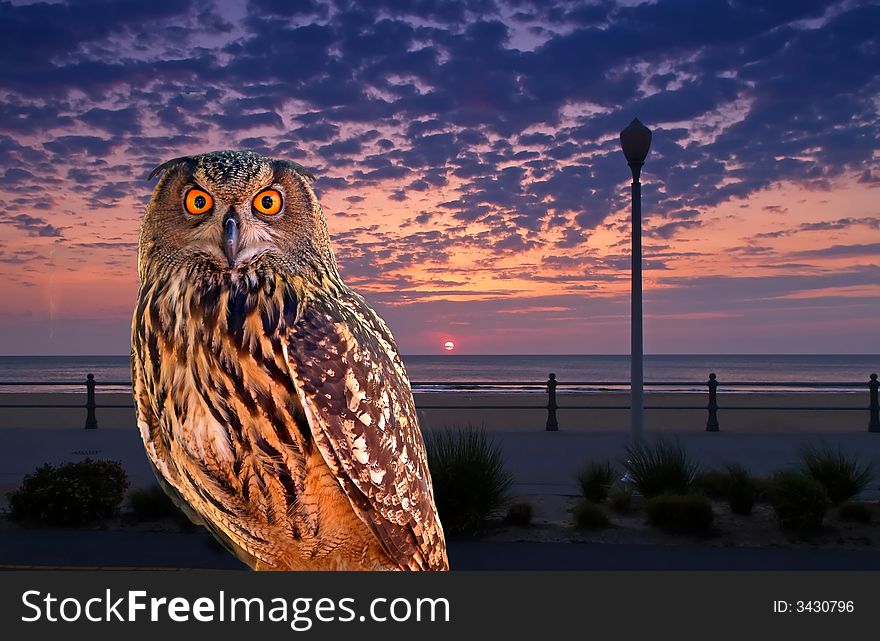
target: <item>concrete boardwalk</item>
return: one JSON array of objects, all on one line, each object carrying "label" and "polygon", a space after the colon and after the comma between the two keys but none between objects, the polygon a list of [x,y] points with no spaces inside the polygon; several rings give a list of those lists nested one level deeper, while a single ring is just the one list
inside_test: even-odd
[{"label": "concrete boardwalk", "polygon": [[[508,470],[514,477],[514,493],[521,495],[546,494],[577,495],[576,474],[586,461],[594,458],[621,460],[628,437],[626,431],[556,432],[534,431],[530,432],[489,430],[487,435],[501,446]],[[133,487],[144,487],[154,482],[138,432],[135,428],[86,430],[74,428],[60,429],[2,428],[0,432],[0,495],[0,503],[5,497],[5,492],[17,486],[24,476],[46,461],[55,464],[69,460],[80,460],[86,456],[120,460],[128,473]],[[798,449],[808,443],[825,443],[859,455],[861,460],[874,462],[876,470],[880,471],[880,435],[863,431],[825,433],[805,432],[689,432],[667,432],[666,436],[677,438],[703,466],[719,468],[728,462],[738,462],[750,468],[754,474],[765,475],[796,462]],[[873,480],[865,496],[870,499],[880,496],[880,475]]]}]

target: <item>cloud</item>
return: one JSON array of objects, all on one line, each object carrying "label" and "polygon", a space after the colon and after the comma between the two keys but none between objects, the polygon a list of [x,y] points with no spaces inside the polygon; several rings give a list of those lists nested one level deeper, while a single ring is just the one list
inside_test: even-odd
[{"label": "cloud", "polygon": [[74,135],[67,135],[58,137],[43,143],[43,147],[57,155],[67,158],[72,156],[83,155],[94,157],[102,157],[108,155],[116,144],[114,140],[94,136]]},{"label": "cloud", "polygon": [[[550,285],[613,297],[629,266],[626,252],[629,175],[616,136],[636,114],[654,129],[654,143],[642,174],[647,242],[673,247],[646,257],[648,268],[674,277],[683,266],[711,270],[713,251],[743,274],[762,265],[780,277],[811,278],[830,260],[873,261],[878,218],[834,206],[822,215],[758,201],[771,225],[738,229],[720,250],[715,239],[705,247],[717,208],[736,199],[745,202],[781,184],[827,192],[842,182],[868,191],[880,175],[877,64],[879,7],[858,1],[769,3],[747,0],[546,3],[529,0],[382,0],[371,2],[254,0],[240,7],[159,0],[145,4],[92,0],[87,11],[71,3],[0,4],[0,54],[12,62],[0,68],[0,196],[3,225],[32,238],[77,235],[61,223],[88,210],[103,239],[119,237],[124,245],[136,235],[137,218],[121,206],[150,197],[142,178],[164,159],[214,147],[239,147],[301,162],[318,173],[317,189],[345,230],[335,239],[347,277],[373,292],[390,288],[387,301],[412,301],[446,289],[507,299]],[[663,278],[672,301],[682,289],[715,301],[712,293]],[[53,214],[33,208],[53,198]],[[113,255],[114,241],[93,248]],[[831,231],[835,243],[815,246]],[[742,286],[765,291],[757,280]]]},{"label": "cloud", "polygon": [[132,107],[113,110],[98,108],[93,108],[79,115],[78,119],[94,127],[102,130],[112,135],[137,134],[141,131],[138,111]]},{"label": "cloud", "polygon": [[847,230],[853,228],[862,226],[876,230],[880,229],[880,218],[876,217],[861,217],[859,218],[849,217],[833,220],[801,223],[795,227],[780,229],[768,232],[761,232],[756,234],[751,238],[756,239],[779,238],[792,236],[802,232],[827,231],[832,231]]},{"label": "cloud", "polygon": [[671,289],[649,293],[647,297],[661,303],[663,308],[683,308],[703,310],[719,309],[728,306],[739,309],[791,306],[785,299],[805,292],[866,285],[876,285],[880,280],[880,265],[868,265],[840,270],[829,270],[813,274],[797,274],[745,276],[666,277],[659,280],[663,285],[672,286]]},{"label": "cloud", "polygon": [[2,178],[2,184],[11,186],[30,182],[36,179],[30,171],[16,167],[9,167],[6,171]]},{"label": "cloud", "polygon": [[55,226],[47,222],[44,218],[33,216],[26,214],[4,214],[0,215],[0,224],[10,225],[22,231],[26,232],[28,236],[39,237],[63,237],[62,229]]},{"label": "cloud", "polygon": [[880,255],[880,242],[876,243],[864,244],[841,245],[837,244],[818,249],[797,251],[792,253],[793,256],[804,258],[815,258],[819,257],[828,258],[855,257],[868,257],[875,258]]}]

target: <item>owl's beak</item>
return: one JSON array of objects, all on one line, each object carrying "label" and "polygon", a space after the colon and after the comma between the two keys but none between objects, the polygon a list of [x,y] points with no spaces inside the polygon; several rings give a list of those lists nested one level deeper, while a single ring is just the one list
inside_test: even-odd
[{"label": "owl's beak", "polygon": [[229,212],[224,218],[223,238],[224,244],[224,252],[228,260],[230,267],[234,265],[239,249],[239,229],[237,219],[233,212]]}]

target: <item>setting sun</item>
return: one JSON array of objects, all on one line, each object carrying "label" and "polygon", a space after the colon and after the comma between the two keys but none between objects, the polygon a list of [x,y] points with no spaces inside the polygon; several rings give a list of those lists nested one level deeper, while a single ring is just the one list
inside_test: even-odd
[{"label": "setting sun", "polygon": [[443,347],[445,351],[450,351],[454,350],[455,346],[455,345],[454,341],[449,340],[444,343]]}]

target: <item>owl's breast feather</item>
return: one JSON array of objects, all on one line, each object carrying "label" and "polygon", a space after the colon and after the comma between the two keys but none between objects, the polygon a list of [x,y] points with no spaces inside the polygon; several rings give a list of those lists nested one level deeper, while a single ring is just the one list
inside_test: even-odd
[{"label": "owl's breast feather", "polygon": [[240,487],[249,465],[267,458],[289,460],[294,467],[300,460],[308,440],[308,427],[296,423],[296,392],[285,365],[278,337],[296,317],[297,297],[294,285],[266,269],[238,274],[206,273],[196,275],[183,269],[142,287],[134,333],[135,348],[145,353],[144,376],[153,408],[160,421],[164,439],[213,475],[226,475],[225,483]]}]

